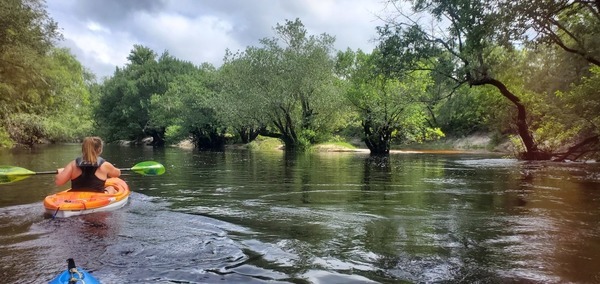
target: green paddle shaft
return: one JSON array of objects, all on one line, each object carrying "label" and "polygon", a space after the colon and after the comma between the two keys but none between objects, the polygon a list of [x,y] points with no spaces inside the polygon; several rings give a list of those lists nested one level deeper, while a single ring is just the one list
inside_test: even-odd
[{"label": "green paddle shaft", "polygon": [[[33,175],[50,174],[56,174],[58,170],[36,172],[23,168],[19,167],[9,166],[0,166],[0,184],[10,183],[22,180],[27,178]],[[119,170],[124,171],[132,171],[145,176],[150,176],[161,175],[165,173],[165,169],[163,165],[157,162],[153,161],[145,161],[137,164],[130,168],[123,168]]]}]

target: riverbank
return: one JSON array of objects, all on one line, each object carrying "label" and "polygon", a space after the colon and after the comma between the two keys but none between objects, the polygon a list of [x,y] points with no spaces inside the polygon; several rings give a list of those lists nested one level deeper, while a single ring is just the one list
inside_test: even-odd
[{"label": "riverbank", "polygon": [[511,154],[515,151],[512,143],[507,139],[500,141],[495,140],[492,136],[486,133],[478,133],[463,137],[448,137],[435,141],[418,144],[406,145],[399,148],[403,149],[422,150],[446,150],[469,151],[494,152]]},{"label": "riverbank", "polygon": [[[403,145],[392,145],[390,153],[423,152],[429,152],[433,151],[438,152],[442,151],[447,152],[492,152],[512,154],[513,150],[512,144],[508,141],[504,141],[500,143],[495,142],[490,135],[479,133],[465,137],[450,137],[431,142],[417,144]],[[369,153],[370,151],[360,139],[355,139],[348,142],[330,142],[318,144],[311,147],[311,151],[320,152],[350,152]],[[284,146],[278,139],[265,137],[260,137],[247,145],[235,144],[226,146],[227,149],[235,149],[246,148],[260,150],[282,150]],[[178,147],[186,148],[193,147],[193,144],[186,142],[178,144]]]}]

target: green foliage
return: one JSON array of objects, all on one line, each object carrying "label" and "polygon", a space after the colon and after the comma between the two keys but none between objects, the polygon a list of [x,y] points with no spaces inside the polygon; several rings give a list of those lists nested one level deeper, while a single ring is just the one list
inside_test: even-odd
[{"label": "green foliage", "polygon": [[11,148],[14,144],[13,140],[11,139],[9,134],[7,130],[6,130],[4,126],[0,125],[0,147],[9,148]]},{"label": "green foliage", "polygon": [[[454,96],[438,108],[439,116],[437,117],[441,127],[447,133],[453,136],[462,136],[469,135],[478,131],[486,131],[490,129],[488,123],[494,119],[492,111],[496,105],[490,100],[485,100],[488,98],[493,98],[493,95],[473,89],[457,91]],[[491,105],[486,101],[490,101]]]},{"label": "green foliage", "polygon": [[[515,132],[514,126],[515,107],[503,97],[498,95],[498,91],[495,87],[489,86],[470,87],[462,85],[454,90],[452,95],[440,102],[434,109],[437,114],[437,123],[446,134],[457,137],[469,135],[478,132],[490,132],[505,133]],[[526,53],[521,54],[512,52],[503,53],[498,48],[494,57],[495,63],[501,71],[496,74],[501,80],[511,86],[511,90],[525,96],[531,92],[524,89],[515,89],[514,86],[524,86],[529,74],[524,74],[527,64]]]},{"label": "green foliage", "polygon": [[90,86],[94,84],[92,75],[88,72],[82,66],[68,50],[64,49],[55,49],[49,54],[51,62],[49,70],[48,78],[52,83],[52,90],[54,94],[45,115],[46,119],[45,125],[47,137],[50,141],[61,142],[67,141],[69,142],[78,141],[85,137],[93,134],[92,107],[90,97]]},{"label": "green foliage", "polygon": [[421,64],[435,73],[443,74],[447,82],[451,82],[456,86],[453,90],[464,84],[471,86],[494,86],[499,94],[512,103],[518,112],[514,121],[515,130],[525,147],[524,158],[532,160],[548,159],[549,155],[539,148],[530,128],[530,114],[527,107],[522,101],[522,93],[515,91],[515,85],[509,84],[498,77],[502,71],[502,63],[507,61],[499,49],[514,50],[512,39],[522,37],[522,30],[512,28],[513,22],[508,14],[503,14],[502,2],[494,1],[466,1],[425,0],[412,2],[412,9],[415,13],[431,16],[435,21],[426,25],[410,19],[404,19],[406,22],[392,23],[380,28],[381,42],[380,47],[384,56],[382,65],[384,69],[391,68],[393,72],[385,72],[396,77],[406,72],[422,70]]},{"label": "green foliage", "polygon": [[[523,103],[528,107],[530,115],[529,120],[535,138],[539,143],[539,147],[544,151],[555,153],[562,151],[569,145],[577,144],[580,140],[596,134],[595,127],[599,111],[595,107],[597,94],[595,90],[598,86],[592,82],[597,78],[592,69],[584,68],[588,64],[576,56],[546,47],[540,47],[533,51],[525,51],[518,53],[513,53],[503,66],[504,72],[499,75],[505,82],[509,82],[514,90],[522,94]],[[534,61],[538,64],[530,64]],[[499,121],[498,117],[494,120]]]},{"label": "green foliage", "polygon": [[0,50],[4,50],[8,47],[20,46],[30,48],[41,54],[45,52],[53,46],[53,41],[60,37],[57,25],[49,16],[45,9],[45,3],[41,0],[5,0],[0,3],[0,15],[2,30],[0,33]]},{"label": "green foliage", "polygon": [[134,67],[135,66],[142,66],[147,63],[152,63],[156,61],[157,54],[154,51],[147,47],[141,45],[135,44],[134,43],[133,49],[130,53],[127,58],[130,63],[130,66]]},{"label": "green foliage", "polygon": [[272,151],[273,150],[277,150],[281,147],[282,143],[283,142],[279,139],[270,137],[266,137],[262,136],[259,135],[256,139],[249,143],[248,144],[248,148],[252,150],[258,150],[263,151],[268,150]]},{"label": "green foliage", "polygon": [[[27,128],[33,131],[36,127],[22,119],[27,115],[21,116],[19,114],[29,114],[33,116],[43,114],[52,102],[53,96],[53,83],[48,76],[51,67],[47,55],[53,46],[53,42],[60,37],[56,23],[47,15],[43,1],[35,0],[8,0],[0,2],[0,123],[12,138],[18,137],[25,140],[15,141],[30,144],[39,137],[28,138],[23,136]],[[19,125],[27,122],[27,126]],[[20,131],[13,134],[12,131]]]},{"label": "green foliage", "polygon": [[16,141],[22,144],[30,146],[42,142],[40,140],[46,136],[44,124],[45,119],[42,117],[37,115],[22,113],[17,113],[9,116],[5,123],[7,132],[8,132],[12,141]]},{"label": "green foliage", "polygon": [[157,59],[155,53],[147,47],[135,45],[128,58],[130,62],[126,67],[117,69],[112,77],[105,81],[100,90],[101,95],[94,112],[95,119],[103,136],[109,141],[122,140],[120,139],[141,141],[145,136],[153,136],[155,145],[163,145],[165,129],[169,124],[161,122],[160,118],[153,119],[153,114],[151,108],[151,103],[153,96],[160,97],[166,93],[170,84],[179,76],[194,72],[198,69],[192,64],[175,58],[165,52]]},{"label": "green foliage", "polygon": [[338,119],[343,107],[342,96],[333,73],[334,61],[331,55],[334,38],[328,35],[309,36],[303,24],[297,19],[275,27],[277,38],[266,38],[261,40],[262,47],[248,47],[243,53],[227,54],[222,75],[231,80],[224,80],[223,87],[226,94],[221,109],[225,119],[235,129],[256,129],[265,134],[280,138],[284,141],[287,149],[305,149],[309,145],[324,139],[344,123]]},{"label": "green foliage", "polygon": [[34,0],[9,0],[0,2],[0,51],[0,102],[0,120],[10,113],[25,111],[32,107],[47,95],[44,91],[47,87],[43,72],[46,54],[52,47],[52,42],[60,37],[56,23],[48,16],[42,1]]},{"label": "green foliage", "polygon": [[580,83],[574,84],[569,92],[565,94],[559,94],[559,97],[564,104],[570,115],[578,117],[578,121],[589,129],[589,131],[600,135],[600,66],[594,66],[590,69],[591,75],[582,79]]},{"label": "green foliage", "polygon": [[223,147],[225,142],[225,128],[219,120],[214,107],[219,87],[217,83],[216,71],[211,65],[203,65],[196,73],[181,75],[175,78],[164,95],[160,96],[154,95],[151,100],[152,125],[170,128],[169,139],[183,138],[191,135],[193,140],[198,148],[209,149],[219,149]]},{"label": "green foliage", "polygon": [[513,28],[524,34],[530,33],[532,29],[538,36],[528,39],[533,43],[553,46],[595,65],[600,67],[600,16],[600,6],[597,2],[579,1],[545,0],[521,0],[517,1],[506,1],[503,5],[503,11]]},{"label": "green foliage", "polygon": [[[275,137],[271,142],[259,141],[249,145],[284,143],[286,149],[310,149],[313,144],[338,139],[336,135],[361,137],[373,151],[385,153],[392,142],[401,144],[434,140],[448,134],[460,136],[480,131],[493,131],[498,137],[509,134],[523,152],[559,152],[590,137],[600,135],[600,94],[600,22],[598,6],[582,1],[537,0],[529,1],[466,1],[426,0],[410,1],[412,11],[433,21],[421,23],[415,18],[378,28],[381,43],[372,54],[349,50],[333,55],[334,37],[326,34],[310,35],[299,19],[275,25],[275,37],[260,39],[260,46],[251,46],[238,53],[227,52],[223,65],[218,70],[207,64],[199,66],[178,59],[165,52],[160,56],[148,47],[134,44],[126,65],[117,69],[112,77],[99,85],[68,50],[53,47],[60,35],[56,23],[49,17],[42,0],[7,0],[0,3],[0,147],[9,147],[16,143],[32,145],[46,139],[53,142],[74,141],[91,134],[101,135],[108,141],[124,139],[136,141],[151,135],[158,146],[165,142],[172,144],[191,137],[199,148],[220,148],[230,137],[246,144],[263,135]],[[535,39],[529,39],[528,29],[540,33]]]},{"label": "green foliage", "polygon": [[213,100],[215,110],[218,119],[234,133],[240,142],[245,143],[249,143],[257,137],[260,131],[264,131],[269,123],[270,119],[267,112],[263,111],[264,102],[259,95],[260,91],[256,86],[256,80],[259,74],[253,74],[251,58],[246,54],[234,54],[227,52],[225,62],[219,71],[218,78],[221,87],[219,96],[215,96]]},{"label": "green foliage", "polygon": [[394,139],[404,142],[414,142],[437,138],[436,133],[441,133],[440,129],[434,129],[427,125],[427,116],[425,112],[425,106],[422,102],[427,101],[430,95],[428,89],[433,82],[428,72],[415,72],[409,75],[405,75],[402,80],[385,76],[385,66],[382,72],[380,52],[368,55],[359,50],[356,54],[349,50],[338,54],[339,63],[337,71],[344,76],[349,78],[350,85],[346,94],[347,98],[361,115],[360,118],[363,129],[363,139],[373,154],[387,154],[390,149],[390,143]]},{"label": "green foliage", "polygon": [[0,67],[0,124],[4,124],[4,130],[14,142],[30,145],[37,143],[43,138],[53,141],[72,141],[89,134],[92,128],[88,87],[94,76],[87,72],[68,50],[54,47],[54,41],[60,38],[57,25],[47,14],[43,1],[29,0],[9,0],[0,3]]},{"label": "green foliage", "polygon": [[0,114],[0,118],[9,113],[25,110],[41,100],[48,94],[43,92],[47,85],[45,81],[43,72],[46,54],[52,47],[52,41],[60,37],[56,24],[48,15],[42,1],[34,0],[9,0],[0,2],[0,67]]},{"label": "green foliage", "polygon": [[554,117],[552,121],[546,121],[539,130],[549,132],[554,137],[555,147],[557,148],[565,145],[574,144],[585,138],[593,136],[600,135],[600,67],[595,66],[590,69],[591,74],[583,78],[580,82],[574,83],[569,91],[556,93],[558,102],[563,110],[562,116]]},{"label": "green foliage", "polygon": [[185,131],[183,127],[180,125],[171,125],[167,127],[166,126],[165,135],[165,142],[168,144],[175,144],[185,139],[189,136],[189,133]]},{"label": "green foliage", "polygon": [[414,104],[407,107],[404,111],[398,124],[399,126],[396,131],[393,132],[391,136],[394,141],[401,144],[417,143],[421,143],[429,141],[434,141],[444,137],[445,135],[440,128],[427,126],[427,118],[425,113],[423,110],[422,105]]}]

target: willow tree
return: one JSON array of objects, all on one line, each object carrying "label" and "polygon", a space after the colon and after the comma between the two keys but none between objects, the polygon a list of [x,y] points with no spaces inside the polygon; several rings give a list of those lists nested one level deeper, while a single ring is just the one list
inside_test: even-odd
[{"label": "willow tree", "polygon": [[[245,71],[249,76],[244,80],[245,94],[254,103],[248,105],[247,112],[261,112],[268,118],[268,125],[262,134],[279,138],[283,141],[287,150],[300,149],[324,139],[337,125],[335,113],[341,110],[339,106],[342,102],[340,92],[335,84],[333,50],[334,38],[326,34],[317,36],[309,35],[299,19],[275,26],[277,37],[260,39],[261,47],[249,47],[243,52],[233,55],[227,62],[245,61],[247,65]],[[246,102],[245,98],[240,101],[232,101],[231,103]]]},{"label": "willow tree", "polygon": [[391,141],[395,139],[404,142],[420,142],[427,140],[434,139],[443,135],[439,128],[428,126],[425,101],[428,96],[427,88],[431,85],[432,81],[428,71],[414,72],[400,79],[387,77],[379,69],[377,64],[380,54],[377,50],[370,54],[366,54],[361,51],[355,52],[350,50],[338,53],[338,71],[340,75],[348,80],[350,85],[346,94],[347,98],[358,112],[363,130],[363,140],[373,155],[389,154]]},{"label": "willow tree", "polygon": [[220,96],[215,97],[215,108],[220,119],[232,132],[236,134],[240,142],[246,144],[251,142],[257,138],[260,133],[266,133],[270,121],[269,117],[264,110],[264,102],[261,98],[262,91],[258,88],[257,89],[255,80],[258,74],[253,73],[257,70],[253,69],[252,61],[249,55],[241,52],[235,53],[227,51],[224,62],[219,71],[219,78],[222,87]]}]

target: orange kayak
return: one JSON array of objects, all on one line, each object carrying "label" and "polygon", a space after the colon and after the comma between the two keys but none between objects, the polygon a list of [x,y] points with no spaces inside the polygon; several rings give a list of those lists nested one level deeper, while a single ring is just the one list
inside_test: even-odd
[{"label": "orange kayak", "polygon": [[108,178],[105,183],[105,187],[112,186],[118,191],[114,194],[110,194],[98,192],[74,191],[66,190],[47,196],[44,200],[45,213],[55,217],[67,217],[105,211],[110,211],[118,209],[122,207],[127,203],[130,193],[129,188],[125,181],[118,178]]}]

